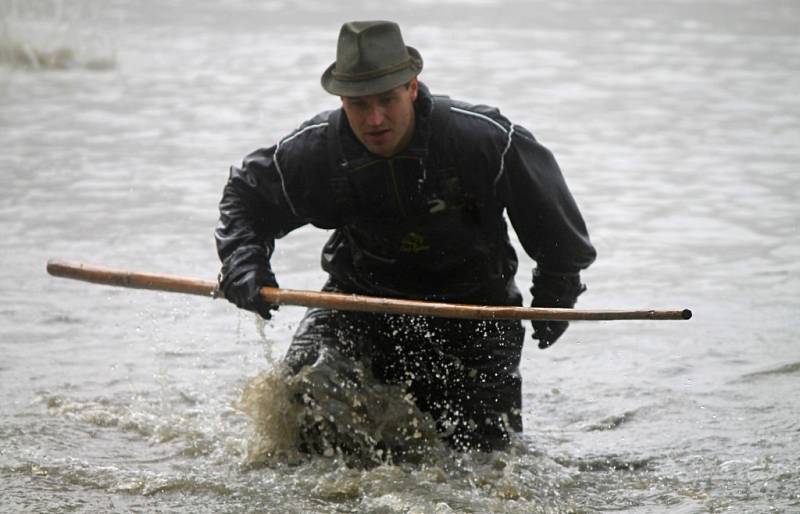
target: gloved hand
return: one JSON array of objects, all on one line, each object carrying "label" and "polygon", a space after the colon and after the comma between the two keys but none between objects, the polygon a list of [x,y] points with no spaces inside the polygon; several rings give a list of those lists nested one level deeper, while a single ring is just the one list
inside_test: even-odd
[{"label": "gloved hand", "polygon": [[[534,273],[531,291],[533,295],[531,307],[573,308],[579,295],[586,290],[586,286],[581,283],[579,273],[559,273],[536,269]],[[568,321],[549,320],[531,321],[533,329],[532,337],[538,341],[538,347],[543,350],[555,343],[563,334],[569,326]]]},{"label": "gloved hand", "polygon": [[239,273],[233,272],[229,274],[221,273],[219,277],[219,287],[226,299],[240,308],[257,313],[265,320],[271,319],[271,310],[277,310],[278,306],[267,303],[260,296],[260,287],[278,287],[274,274],[268,270],[251,268]]}]

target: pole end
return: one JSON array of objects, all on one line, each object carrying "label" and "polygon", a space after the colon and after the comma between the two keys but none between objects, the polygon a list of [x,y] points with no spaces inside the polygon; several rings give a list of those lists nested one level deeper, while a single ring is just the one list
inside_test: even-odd
[{"label": "pole end", "polygon": [[684,309],[681,313],[681,315],[684,320],[688,320],[692,318],[692,311],[689,309]]},{"label": "pole end", "polygon": [[55,275],[58,269],[60,263],[58,260],[54,259],[49,259],[46,265],[46,269],[47,273],[51,275]]}]

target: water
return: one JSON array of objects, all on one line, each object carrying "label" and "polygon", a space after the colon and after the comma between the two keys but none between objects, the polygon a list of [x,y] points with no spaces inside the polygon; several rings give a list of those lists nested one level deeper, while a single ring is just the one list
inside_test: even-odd
[{"label": "water", "polygon": [[[3,229],[0,277],[0,511],[357,512],[800,512],[798,295],[800,155],[800,10],[795,2],[718,0],[642,2],[405,1],[378,9],[365,2],[305,2],[115,1],[0,0],[0,225]],[[600,258],[584,276],[589,288],[578,306],[588,308],[692,307],[692,321],[574,323],[561,342],[544,352],[529,343],[523,355],[525,433],[509,451],[486,455],[432,454],[421,462],[349,467],[341,457],[302,459],[287,452],[259,461],[263,446],[287,441],[285,391],[273,372],[303,311],[286,306],[266,327],[223,302],[170,294],[116,289],[48,277],[43,269],[49,257],[212,279],[218,271],[212,240],[217,202],[230,165],[258,146],[269,145],[311,115],[336,103],[318,87],[319,73],[333,60],[336,31],[346,18],[395,18],[427,61],[423,78],[433,91],[499,106],[554,150],[587,219]],[[280,242],[274,265],[283,287],[317,289],[323,281],[317,255],[326,233],[303,228]],[[519,283],[525,289],[532,263],[523,259]]]}]

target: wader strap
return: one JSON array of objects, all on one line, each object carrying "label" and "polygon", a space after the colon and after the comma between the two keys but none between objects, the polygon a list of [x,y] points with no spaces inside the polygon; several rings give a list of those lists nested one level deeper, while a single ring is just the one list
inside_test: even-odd
[{"label": "wader strap", "polygon": [[446,134],[446,132],[449,127],[451,102],[450,101],[450,97],[446,95],[433,95],[434,104],[431,118],[432,126],[432,132],[438,134]]},{"label": "wader strap", "polygon": [[[430,155],[430,165],[429,169],[433,171],[434,175],[432,179],[435,183],[434,187],[438,195],[443,195],[450,199],[462,196],[461,179],[455,166],[451,165],[453,155]],[[434,105],[432,116],[432,132],[438,138],[446,140],[451,120],[450,109],[452,103],[449,96],[443,95],[433,95]],[[446,144],[435,145],[441,148],[447,148]]]},{"label": "wader strap", "polygon": [[343,154],[339,137],[339,126],[342,114],[342,110],[338,109],[331,114],[328,121],[327,136],[327,147],[330,175],[330,183],[335,203],[340,210],[343,219],[346,220],[352,216],[355,210],[355,197],[347,175],[348,165]]}]

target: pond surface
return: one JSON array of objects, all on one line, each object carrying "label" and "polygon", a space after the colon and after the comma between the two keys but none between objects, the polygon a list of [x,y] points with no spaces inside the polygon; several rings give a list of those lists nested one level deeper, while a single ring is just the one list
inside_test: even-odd
[{"label": "pond surface", "polygon": [[[359,0],[287,2],[0,0],[0,291],[0,512],[112,511],[390,513],[505,512],[797,512],[800,508],[800,206],[800,5],[791,1],[495,1],[491,0],[401,1],[379,8]],[[334,58],[337,30],[345,19],[396,19],[427,62],[422,78],[434,92],[496,106],[553,150],[583,211],[600,257],[583,276],[590,289],[579,300],[582,308],[692,308],[692,321],[576,322],[558,344],[544,352],[529,342],[523,354],[525,432],[509,451],[484,456],[433,452],[428,460],[365,468],[349,466],[338,456],[301,460],[286,456],[253,462],[265,431],[278,438],[286,403],[274,371],[304,310],[285,306],[266,326],[223,301],[94,285],[49,277],[44,268],[50,257],[113,267],[213,279],[219,270],[212,237],[227,168],[255,148],[270,145],[317,112],[338,104],[319,87],[319,75]],[[327,233],[306,226],[279,241],[274,266],[282,287],[317,290],[325,280],[318,261]],[[533,262],[523,257],[517,282],[526,291]],[[257,405],[255,423],[242,410]]]}]

